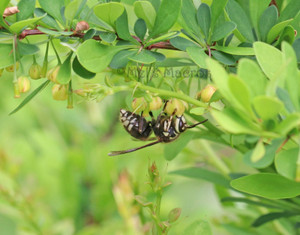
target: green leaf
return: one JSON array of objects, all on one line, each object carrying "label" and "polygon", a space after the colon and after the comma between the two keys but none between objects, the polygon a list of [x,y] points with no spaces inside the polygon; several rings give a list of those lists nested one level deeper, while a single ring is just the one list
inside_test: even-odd
[{"label": "green leaf", "polygon": [[297,60],[298,64],[300,61],[300,38],[298,38],[293,44],[294,51],[296,52]]},{"label": "green leaf", "polygon": [[162,2],[158,11],[157,14],[152,32],[150,33],[149,38],[152,38],[160,34],[165,33],[176,23],[181,7],[181,0],[162,0]]},{"label": "green leaf", "polygon": [[128,58],[133,61],[139,63],[146,64],[150,64],[155,62],[156,60],[154,56],[153,56],[145,50],[142,50],[140,53],[132,56],[129,56]]},{"label": "green leaf", "polygon": [[280,22],[293,18],[299,13],[300,9],[300,1],[296,0],[290,0],[288,4],[280,14],[279,21]]},{"label": "green leaf", "polygon": [[[243,158],[245,164],[254,168],[261,169],[265,168],[269,166],[273,163],[274,158],[276,154],[276,152],[282,143],[283,143],[284,139],[280,138],[282,139],[275,139],[269,144],[265,146],[264,147],[265,150],[264,153],[262,151],[258,156],[255,152],[255,150],[251,150],[246,153]],[[252,161],[257,159],[254,158],[256,158],[260,157],[261,158],[256,160],[258,161]],[[258,143],[261,142],[262,145],[262,143],[260,140]],[[260,145],[259,148],[261,147]]]},{"label": "green leaf", "polygon": [[[298,86],[300,85],[298,73],[299,73],[296,54],[292,46],[286,42],[283,42],[281,45],[283,57],[283,59],[285,66],[284,72],[285,84],[287,90],[295,108],[298,110],[299,108],[299,91]],[[295,84],[299,85],[295,87]]]},{"label": "green leaf", "polygon": [[299,212],[295,211],[286,211],[282,212],[273,212],[263,215],[259,217],[253,222],[252,226],[254,227],[258,227],[268,222],[270,222],[277,219],[283,218],[287,218],[293,216],[298,216],[299,214]]},{"label": "green leaf", "polygon": [[151,1],[151,3],[155,9],[156,11],[156,13],[159,9],[160,3],[161,5],[161,0],[148,0],[150,3]]},{"label": "green leaf", "polygon": [[121,39],[137,43],[140,44],[134,39],[133,39],[129,31],[128,24],[128,19],[126,10],[125,9],[121,16],[117,19],[116,24],[116,30],[118,35]]},{"label": "green leaf", "polygon": [[40,92],[50,83],[50,80],[48,80],[43,83],[31,93],[20,103],[21,104],[16,107],[18,108],[16,108],[10,113],[8,114],[11,115],[15,113],[21,109],[23,107]]},{"label": "green leaf", "polygon": [[266,85],[267,83],[267,79],[257,64],[257,63],[252,60],[248,59],[242,59],[239,61],[237,74],[247,85],[250,89],[250,93],[251,97],[253,97],[259,95],[265,94]]},{"label": "green leaf", "polygon": [[282,150],[277,154],[277,155],[275,159],[275,164],[276,170],[279,174],[292,180],[295,180],[296,176],[297,165],[297,161],[299,153],[299,148],[292,148],[294,149]]},{"label": "green leaf", "polygon": [[236,24],[232,22],[227,21],[222,24],[218,25],[214,28],[214,30],[212,34],[212,41],[218,41],[226,37],[235,29],[236,29]]},{"label": "green leaf", "polygon": [[73,71],[79,76],[85,79],[90,79],[94,78],[96,74],[89,71],[84,68],[80,63],[77,58],[78,57],[75,57],[72,64]]},{"label": "green leaf", "polygon": [[112,59],[116,53],[127,48],[130,48],[130,46],[107,46],[100,43],[94,40],[90,39],[89,39],[79,46],[77,50],[77,56],[79,61],[82,65],[84,67],[88,70],[92,72],[97,73],[103,71],[110,63]]},{"label": "green leaf", "polygon": [[292,198],[300,195],[300,183],[297,183],[277,174],[269,173],[257,173],[259,174],[248,175],[231,181],[231,186],[237,190],[243,192],[254,195],[259,196],[270,199],[277,199]]},{"label": "green leaf", "polygon": [[229,54],[236,55],[254,55],[254,51],[252,47],[230,47],[232,46],[225,47],[216,45],[216,46],[211,47],[215,49],[216,49],[216,50],[224,52]]},{"label": "green leaf", "polygon": [[12,44],[0,44],[0,69],[4,68],[13,64],[14,64],[14,60],[12,50],[13,52],[13,48]]},{"label": "green leaf", "polygon": [[201,235],[199,234],[211,235],[213,234],[209,224],[207,221],[201,220],[199,220],[194,222],[188,226],[187,227],[182,234],[195,235]]},{"label": "green leaf", "polygon": [[213,1],[211,5],[211,27],[213,30],[215,26],[218,19],[223,12],[228,1],[229,0],[216,0],[218,1]]},{"label": "green leaf", "polygon": [[170,32],[162,35],[151,40],[144,45],[144,47],[148,47],[153,44],[161,41],[166,41],[175,37],[180,33],[177,31],[173,31],[175,32]]},{"label": "green leaf", "polygon": [[138,1],[134,3],[134,11],[137,17],[143,19],[146,23],[150,31],[153,29],[155,21],[156,16],[156,12],[152,4],[148,1]]},{"label": "green leaf", "polygon": [[105,42],[110,43],[116,42],[115,41],[117,38],[116,34],[111,32],[100,32],[99,34],[100,38]]},{"label": "green leaf", "polygon": [[114,28],[115,28],[115,23],[118,18],[123,14],[125,8],[124,7],[121,3],[114,2],[110,2],[108,3],[103,3],[98,5],[94,7],[94,12],[97,17]]},{"label": "green leaf", "polygon": [[241,197],[240,198],[236,197],[226,197],[221,199],[222,202],[240,202],[245,203],[251,205],[260,206],[268,208],[278,209],[282,209],[282,207],[273,205],[274,204],[263,203],[259,201],[254,201],[247,198]]},{"label": "green leaf", "polygon": [[293,43],[295,39],[295,30],[291,25],[287,25],[289,26],[286,26],[280,35],[279,38],[274,45],[275,46],[281,45],[282,42],[285,41],[289,43],[289,44],[293,44]]},{"label": "green leaf", "polygon": [[254,39],[252,31],[252,27],[249,19],[242,7],[235,1],[233,0],[229,0],[226,6],[226,10],[228,14],[230,19],[237,25],[237,29],[240,33],[247,41],[252,42],[254,41]]},{"label": "green leaf", "polygon": [[134,31],[137,37],[142,41],[143,41],[147,31],[147,27],[145,21],[142,19],[138,19],[135,23],[134,27]]},{"label": "green leaf", "polygon": [[197,45],[193,42],[192,41],[182,37],[177,36],[179,37],[172,38],[170,41],[171,45],[183,51],[185,51],[187,47],[196,47]]},{"label": "green leaf", "polygon": [[58,0],[50,0],[52,1],[46,0],[38,0],[42,9],[47,13],[53,17],[53,18],[57,20],[62,24],[64,24],[64,21],[61,14],[61,11],[64,6],[64,1]]},{"label": "green leaf", "polygon": [[[39,23],[44,27],[48,27],[53,29],[53,28],[57,30],[61,30],[61,29],[57,22],[52,16],[47,14],[44,18],[41,19]],[[38,17],[40,17],[46,14],[46,13],[43,9],[39,8],[36,8],[34,12],[34,14]]]},{"label": "green leaf", "polygon": [[63,63],[60,67],[59,72],[58,70],[57,78],[56,78],[59,84],[68,84],[71,79],[71,60],[73,53],[70,53],[70,54]]},{"label": "green leaf", "polygon": [[24,29],[31,24],[33,24],[37,22],[41,19],[47,15],[43,15],[43,16],[30,19],[19,21],[11,25],[9,28],[13,33],[17,33],[17,34],[21,32]]},{"label": "green leaf", "polygon": [[83,38],[84,41],[87,41],[85,40],[91,39],[95,36],[97,31],[94,29],[89,29],[85,34]]},{"label": "green leaf", "polygon": [[175,174],[187,177],[192,178],[198,179],[205,180],[214,184],[216,184],[222,186],[226,188],[230,188],[230,183],[229,179],[222,175],[222,174],[212,171],[202,168],[197,168],[193,167],[193,168],[182,169],[180,170],[172,171],[171,174]]},{"label": "green leaf", "polygon": [[35,54],[39,51],[39,47],[35,45],[21,42],[19,39],[17,42],[18,47],[17,48],[20,54],[23,55],[31,55]]},{"label": "green leaf", "polygon": [[284,106],[282,102],[278,99],[274,97],[262,96],[258,96],[254,98],[252,102],[254,108],[257,114],[264,120],[272,119],[274,118],[283,110]]},{"label": "green leaf", "polygon": [[284,89],[280,87],[277,87],[276,92],[277,96],[283,103],[286,109],[289,113],[291,113],[295,111],[295,108],[291,100],[289,93]]},{"label": "green leaf", "polygon": [[113,58],[109,66],[114,69],[117,69],[125,67],[129,61],[129,57],[132,56],[136,55],[137,51],[138,50],[130,50],[132,51],[127,50],[123,50],[119,52],[113,57]]},{"label": "green leaf", "polygon": [[211,21],[211,15],[210,8],[207,4],[203,3],[199,6],[199,7],[197,11],[197,18],[198,24],[204,35],[207,40],[209,37],[209,33]]},{"label": "green leaf", "polygon": [[223,66],[222,66],[216,61],[210,58],[206,60],[207,66],[207,67],[210,71],[212,76],[212,78],[217,88],[224,98],[231,100],[231,98],[232,96],[228,86],[228,75]]},{"label": "green leaf", "polygon": [[70,21],[72,21],[74,19],[81,4],[82,0],[74,0],[68,4],[65,9],[64,14],[66,19]]},{"label": "green leaf", "polygon": [[16,14],[17,16],[17,21],[25,20],[25,19],[29,18],[33,15],[35,8],[35,4],[36,0],[21,0],[18,4],[18,9],[20,12]]},{"label": "green leaf", "polygon": [[281,134],[282,135],[286,136],[292,129],[299,127],[300,123],[300,114],[298,113],[293,113],[288,116],[276,127],[275,131]]},{"label": "green leaf", "polygon": [[3,17],[2,18],[4,11],[9,3],[11,1],[9,0],[1,0],[0,3],[0,15],[2,19]]},{"label": "green leaf", "polygon": [[249,2],[249,11],[252,24],[253,25],[255,30],[258,32],[258,23],[261,16],[264,11],[269,5],[270,1],[268,0],[252,0],[250,1]]},{"label": "green leaf", "polygon": [[156,61],[160,62],[165,60],[166,58],[164,54],[154,51],[146,50],[146,53],[152,56],[156,59]]},{"label": "green leaf", "polygon": [[9,4],[10,0],[1,0],[0,3],[0,25],[5,28],[6,28],[7,30],[8,26],[4,20],[3,15],[4,11],[8,4]]},{"label": "green leaf", "polygon": [[250,93],[249,88],[248,88],[246,83],[235,75],[229,75],[228,84],[229,90],[230,88],[231,93],[235,99],[235,103],[232,104],[235,105],[236,103],[237,108],[244,111],[245,113],[249,115],[254,116],[253,112],[252,111],[250,99]]},{"label": "green leaf", "polygon": [[197,108],[192,108],[189,112],[191,113],[189,114],[194,114],[200,116],[204,114],[206,110],[206,108],[200,107],[195,107]]},{"label": "green leaf", "polygon": [[224,53],[220,51],[213,51],[215,50],[211,51],[211,53],[213,57],[213,58],[226,65],[234,65],[236,64],[236,60],[232,55]]},{"label": "green leaf", "polygon": [[222,112],[214,110],[210,111],[215,120],[226,130],[231,133],[238,134],[242,134],[259,135],[261,132],[260,127],[256,125],[250,120],[245,117],[241,117],[237,112],[232,109],[228,108],[227,108],[222,111]]},{"label": "green leaf", "polygon": [[197,12],[194,5],[193,0],[183,0],[182,2],[181,13],[184,20],[189,29],[191,29],[195,35],[199,36],[199,30],[196,17],[196,12]]},{"label": "green leaf", "polygon": [[199,47],[187,47],[186,50],[191,59],[201,68],[207,68],[206,63],[206,59],[209,58],[208,55],[205,54],[204,49],[203,49]]},{"label": "green leaf", "polygon": [[257,60],[263,71],[271,80],[276,79],[279,75],[281,69],[282,71],[283,58],[282,54],[279,50],[272,46],[262,42],[255,42],[253,45],[255,53]]},{"label": "green leaf", "polygon": [[39,26],[36,28],[40,30],[40,31],[53,36],[62,36],[60,35],[68,36],[73,34],[73,32],[71,31],[56,31],[46,28]]},{"label": "green leaf", "polygon": [[265,41],[267,40],[267,36],[271,28],[276,24],[278,16],[278,12],[276,7],[273,5],[269,7],[263,12],[263,13],[260,18],[258,27],[261,39],[261,40]]},{"label": "green leaf", "polygon": [[12,219],[5,215],[1,213],[0,214],[0,221],[1,233],[9,235],[17,235],[17,224]]},{"label": "green leaf", "polygon": [[288,20],[287,20],[279,23],[275,25],[270,29],[268,33],[266,42],[269,44],[270,44],[277,38],[287,25],[289,25],[292,20],[292,19]]},{"label": "green leaf", "polygon": [[193,138],[194,137],[193,133],[184,133],[182,134],[181,134],[180,138],[169,144],[164,146],[164,156],[166,160],[170,161],[174,159],[186,146]]}]

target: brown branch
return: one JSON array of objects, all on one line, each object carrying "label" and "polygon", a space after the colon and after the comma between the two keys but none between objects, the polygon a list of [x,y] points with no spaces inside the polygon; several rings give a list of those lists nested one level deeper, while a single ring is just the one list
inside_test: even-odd
[{"label": "brown branch", "polygon": [[[178,49],[172,46],[169,41],[164,41],[166,42],[159,42],[149,46],[150,47],[147,47],[148,50],[157,49],[165,49],[174,50],[178,50]],[[41,35],[46,34],[37,29],[32,29],[30,30],[25,30],[19,35],[19,39],[21,40],[28,36],[37,35]],[[71,31],[73,32],[73,34],[68,36],[70,37],[74,37],[83,38],[85,34],[85,33],[75,31]],[[94,36],[93,39],[99,41],[101,41],[101,38],[98,36]],[[134,38],[139,41],[140,41],[137,37],[133,36],[132,37]],[[118,37],[116,38],[120,40],[120,38]]]},{"label": "brown branch", "polygon": [[276,151],[276,153],[280,152],[287,142],[290,140],[291,136],[287,136],[287,137],[279,147]]}]

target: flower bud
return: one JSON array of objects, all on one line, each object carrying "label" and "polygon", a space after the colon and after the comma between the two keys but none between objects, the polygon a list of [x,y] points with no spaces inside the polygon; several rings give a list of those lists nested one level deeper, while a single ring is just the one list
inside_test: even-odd
[{"label": "flower bud", "polygon": [[0,78],[2,76],[4,69],[2,69],[4,68],[0,69]]},{"label": "flower bud", "polygon": [[161,108],[163,104],[162,100],[161,98],[157,96],[158,97],[152,97],[152,100],[149,104],[149,110],[157,110]]},{"label": "flower bud", "polygon": [[41,78],[41,71],[42,67],[36,63],[33,63],[30,68],[29,71],[29,75],[32,79],[36,80]]},{"label": "flower bud", "polygon": [[84,31],[89,29],[90,28],[89,24],[85,21],[81,21],[77,23],[76,26],[76,31]]},{"label": "flower bud", "polygon": [[172,115],[175,111],[175,115],[181,116],[184,112],[186,107],[185,102],[182,101],[178,99],[174,98],[170,99],[172,100],[167,101],[167,103],[164,111],[169,115]]},{"label": "flower bud", "polygon": [[28,77],[24,76],[20,76],[18,79],[18,83],[19,91],[22,93],[24,93],[30,90],[30,79],[29,81]]},{"label": "flower bud", "polygon": [[151,182],[153,182],[155,178],[159,176],[159,172],[158,170],[155,162],[153,162],[148,168],[148,172]]},{"label": "flower bud", "polygon": [[3,16],[4,18],[17,13],[19,12],[21,11],[19,11],[17,6],[15,6],[6,8],[5,9],[3,13]]},{"label": "flower bud", "polygon": [[52,96],[54,100],[62,101],[67,99],[68,97],[68,85],[53,84],[55,85],[52,88]]},{"label": "flower bud", "polygon": [[20,65],[18,61],[16,63],[5,68],[7,72],[14,72],[14,68],[16,65],[16,70],[20,69],[19,68],[19,64]]},{"label": "flower bud", "polygon": [[53,68],[48,71],[47,76],[48,80],[49,80],[55,83],[58,83],[56,77],[57,79],[57,75],[59,71],[60,67],[58,64],[57,66]]},{"label": "flower bud", "polygon": [[200,99],[201,101],[206,103],[210,101],[212,96],[213,96],[214,92],[215,94],[216,89],[215,87],[209,84],[207,86],[200,91],[197,95],[197,99]]},{"label": "flower bud", "polygon": [[168,221],[171,223],[175,222],[176,221],[177,221],[181,214],[181,208],[175,208],[171,210],[168,216]]},{"label": "flower bud", "polygon": [[147,109],[147,105],[148,107],[147,103],[143,97],[139,97],[141,98],[134,98],[134,101],[133,99],[131,106],[132,104],[132,108],[135,113],[139,113]]}]

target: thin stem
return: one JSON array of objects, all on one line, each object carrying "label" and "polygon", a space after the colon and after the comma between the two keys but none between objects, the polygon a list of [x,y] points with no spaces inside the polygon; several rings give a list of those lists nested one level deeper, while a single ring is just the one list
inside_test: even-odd
[{"label": "thin stem", "polygon": [[49,45],[50,41],[48,41],[46,47],[45,55],[44,58],[43,65],[41,73],[41,77],[46,77],[48,66],[48,57]]},{"label": "thin stem", "polygon": [[56,55],[58,62],[59,65],[61,65],[61,61],[57,51],[54,45],[52,38],[51,37],[51,41],[50,39],[52,47]]},{"label": "thin stem", "polygon": [[[147,48],[148,50],[157,49],[163,49],[174,50],[178,50],[177,48],[173,47],[169,41],[164,41],[166,42],[159,42],[155,43],[148,47]],[[32,29],[30,30],[24,30],[19,36],[19,38],[20,40],[25,38],[28,36],[37,35],[41,35],[46,34],[37,29]],[[69,36],[72,37],[83,38],[85,34],[85,33],[80,32],[70,31],[74,33],[73,34]],[[98,36],[94,36],[93,39],[96,40],[101,41],[101,38]],[[135,36],[131,36],[135,39],[137,39],[137,37]],[[118,36],[117,39],[120,39]],[[55,31],[57,30],[52,30]]]},{"label": "thin stem", "polygon": [[68,96],[67,103],[68,101],[67,106],[68,109],[72,109],[73,107],[73,95],[72,84],[72,80],[70,80],[68,88]]},{"label": "thin stem", "polygon": [[13,42],[13,51],[14,67],[14,77],[13,82],[16,83],[17,81],[17,77],[16,62],[17,62],[16,59],[16,47],[17,39],[17,35],[14,35]]},{"label": "thin stem", "polygon": [[140,83],[137,83],[133,86],[137,85],[137,87],[143,90],[147,90],[153,93],[156,93],[161,95],[164,96],[170,97],[177,98],[186,102],[194,105],[200,107],[208,107],[208,105],[202,102],[190,97],[189,96],[182,93],[170,91],[160,89],[145,85],[144,85]]}]

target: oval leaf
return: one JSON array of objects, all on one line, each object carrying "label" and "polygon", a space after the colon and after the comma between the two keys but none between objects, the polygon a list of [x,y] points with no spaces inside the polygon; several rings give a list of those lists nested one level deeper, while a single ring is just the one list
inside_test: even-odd
[{"label": "oval leaf", "polygon": [[153,31],[151,32],[149,37],[152,38],[158,35],[166,32],[176,23],[181,7],[181,0],[162,0],[162,2],[158,11],[157,14],[154,25]]},{"label": "oval leaf", "polygon": [[72,66],[74,72],[81,77],[85,79],[90,79],[94,78],[96,74],[89,71],[84,68],[80,63],[77,58],[76,56],[73,61]]},{"label": "oval leaf", "polygon": [[155,21],[156,16],[156,12],[152,4],[148,1],[138,1],[134,3],[134,11],[137,17],[143,19],[146,23],[150,31],[153,29]]},{"label": "oval leaf", "polygon": [[258,96],[254,98],[252,102],[255,110],[258,115],[264,120],[268,120],[273,118],[276,117],[277,114],[283,110],[284,106],[282,102],[278,99],[274,97],[262,96]]},{"label": "oval leaf", "polygon": [[275,161],[275,165],[277,172],[281,175],[293,180],[296,178],[297,162],[298,157],[299,153],[299,148],[292,148],[294,149],[284,150],[283,150],[276,156]]},{"label": "oval leaf", "polygon": [[282,71],[283,58],[282,53],[276,48],[272,46],[262,42],[255,42],[253,45],[254,51],[258,62],[265,74],[272,80],[277,78],[279,74],[279,70],[281,69]]},{"label": "oval leaf", "polygon": [[203,51],[205,50],[199,47],[187,47],[186,50],[191,59],[201,68],[207,68],[206,63],[206,59],[209,58],[207,54]]},{"label": "oval leaf", "polygon": [[203,3],[199,6],[199,7],[197,11],[197,17],[198,25],[199,25],[201,29],[204,34],[205,38],[208,39],[209,35],[210,26],[211,20],[211,13],[210,8],[207,4]]},{"label": "oval leaf", "polygon": [[95,7],[94,8],[94,12],[97,17],[114,28],[115,28],[115,23],[118,18],[122,15],[124,11],[124,6],[120,3],[114,2],[110,2],[108,3],[104,3],[100,4]]},{"label": "oval leaf", "polygon": [[92,72],[96,73],[100,72],[106,68],[110,63],[115,54],[120,51],[131,47],[129,46],[107,46],[100,43],[94,40],[90,39],[84,42],[84,43],[80,45],[77,51],[77,54],[79,62],[88,70]]},{"label": "oval leaf", "polygon": [[292,198],[300,195],[300,183],[297,183],[277,174],[267,173],[260,173],[256,174],[245,176],[231,181],[231,186],[237,190],[250,194],[270,199],[277,199]]},{"label": "oval leaf", "polygon": [[74,53],[70,53],[70,54],[60,67],[59,71],[57,75],[57,79],[58,83],[63,84],[68,84],[71,78],[71,58],[73,54]]}]

